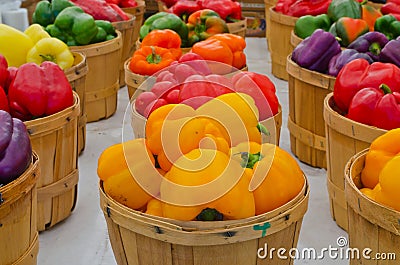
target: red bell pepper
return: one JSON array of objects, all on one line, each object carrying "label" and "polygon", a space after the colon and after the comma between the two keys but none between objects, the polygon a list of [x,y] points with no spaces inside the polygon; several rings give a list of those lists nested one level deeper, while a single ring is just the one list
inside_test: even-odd
[{"label": "red bell pepper", "polygon": [[369,125],[388,130],[394,129],[400,127],[400,93],[396,92],[392,93],[389,87],[384,84],[382,84],[379,89],[373,88],[364,88],[357,92],[353,98],[350,105],[347,117],[358,122]]},{"label": "red bell pepper", "polygon": [[105,0],[69,0],[76,5],[83,9],[85,13],[90,14],[96,20],[104,20],[112,22],[127,20],[130,18],[117,6],[112,4],[108,4]]},{"label": "red bell pepper", "polygon": [[385,4],[381,6],[380,10],[382,14],[400,14],[400,1],[398,0],[388,0]]},{"label": "red bell pepper", "polygon": [[8,77],[5,83],[5,86],[2,88],[5,90],[6,94],[8,93],[8,89],[12,81],[15,77],[16,73],[18,69],[17,67],[11,66],[12,67],[8,67],[7,72],[8,70]]},{"label": "red bell pepper", "polygon": [[8,65],[7,61],[3,55],[1,53],[0,56],[0,86],[4,88],[6,84],[7,78],[8,80],[9,73],[7,69],[8,69]]},{"label": "red bell pepper", "polygon": [[278,99],[276,95],[276,90],[275,86],[267,76],[260,74],[252,72],[240,72],[232,77],[232,81],[236,92],[241,92],[250,95],[255,101],[255,103],[259,111],[259,119],[264,120],[278,113],[279,103]]},{"label": "red bell pepper", "polygon": [[168,12],[172,13],[180,17],[186,24],[187,22],[187,18],[193,13],[201,9],[197,2],[190,0],[183,0],[179,1],[171,7],[169,8]]},{"label": "red bell pepper", "polygon": [[39,66],[34,63],[27,63],[19,67],[15,77],[10,85],[8,93],[9,98],[10,110],[11,115],[24,121],[40,117],[51,115],[73,105],[73,95],[71,86],[62,69],[56,64],[49,61],[45,61]]},{"label": "red bell pepper", "polygon": [[3,110],[9,112],[9,106],[7,96],[3,88],[0,85],[0,110]]},{"label": "red bell pepper", "polygon": [[298,0],[295,2],[290,6],[286,15],[296,17],[300,17],[306,15],[312,15],[314,16],[322,14],[326,14],[329,6],[331,2],[331,0],[317,0],[313,1],[303,0]]},{"label": "red bell pepper", "polygon": [[364,59],[356,59],[347,64],[342,68],[337,77],[335,82],[333,94],[335,103],[343,115],[347,113],[352,99],[357,92],[363,88],[368,87],[379,88],[380,84],[385,84],[392,88],[393,92],[400,92],[400,68],[399,68],[393,64],[387,63],[375,62],[370,65],[368,61]]},{"label": "red bell pepper", "polygon": [[178,0],[158,0],[156,1],[160,1],[164,3],[165,4],[167,8],[169,8],[178,2]]},{"label": "red bell pepper", "polygon": [[294,4],[297,0],[278,0],[275,6],[275,11],[279,13],[286,14],[287,14],[290,7],[290,6]]},{"label": "red bell pepper", "polygon": [[134,0],[121,0],[119,6],[122,8],[129,8],[138,6],[138,3]]},{"label": "red bell pepper", "polygon": [[230,22],[235,22],[242,19],[242,12],[240,3],[230,0],[203,0],[205,1],[201,1],[201,8],[204,9],[210,9],[218,13],[223,20]]}]

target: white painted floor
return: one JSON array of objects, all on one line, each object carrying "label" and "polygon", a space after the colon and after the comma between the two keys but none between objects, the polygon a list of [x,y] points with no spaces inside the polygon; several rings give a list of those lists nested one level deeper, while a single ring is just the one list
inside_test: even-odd
[{"label": "white painted floor", "polygon": [[[127,90],[125,86],[119,92],[118,108],[115,114],[108,119],[93,123],[87,124],[87,137],[86,148],[79,158],[79,164],[80,178],[78,188],[79,193],[77,205],[71,216],[51,229],[40,233],[40,248],[38,260],[38,265],[112,265],[116,264],[108,238],[106,223],[99,206],[98,179],[96,174],[97,162],[100,153],[107,147],[121,141],[123,119],[125,110],[128,104]],[[309,181],[311,190],[308,211],[304,218],[298,245],[298,249],[313,248],[318,252],[324,248],[337,247],[337,238],[343,236],[347,238],[347,233],[338,227],[335,222],[331,219],[326,184],[326,171],[322,169],[316,169],[300,163]],[[288,83],[274,77],[271,73],[271,61],[265,38],[246,38],[247,44],[246,52],[248,61],[249,71],[259,72],[268,75],[277,87],[278,95],[283,111],[283,122],[280,145],[284,149],[290,152],[289,133],[287,127],[288,105]],[[295,261],[295,265],[306,264],[340,265],[349,264],[349,260],[332,259],[327,254],[325,259],[320,260],[304,259]]]}]

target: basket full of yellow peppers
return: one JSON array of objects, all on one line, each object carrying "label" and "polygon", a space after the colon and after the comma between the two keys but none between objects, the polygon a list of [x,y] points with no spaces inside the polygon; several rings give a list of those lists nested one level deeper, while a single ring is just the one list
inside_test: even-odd
[{"label": "basket full of yellow peppers", "polygon": [[[240,93],[228,93],[215,98],[196,109],[184,104],[168,104],[154,110],[148,118],[145,128],[145,137],[128,140],[109,147],[99,156],[97,173],[100,179],[100,203],[109,228],[111,243],[114,247],[123,243],[123,248],[113,248],[118,264],[133,264],[126,257],[144,255],[154,261],[161,257],[174,255],[172,246],[187,247],[195,254],[186,261],[188,263],[198,255],[203,257],[201,264],[220,261],[229,264],[256,264],[258,247],[270,236],[282,236],[292,246],[297,244],[297,239],[303,217],[307,209],[309,189],[306,179],[296,160],[284,150],[275,145],[261,142],[263,131],[258,122],[258,111],[253,99],[248,95]],[[162,244],[172,245],[152,252],[150,244]],[[135,237],[146,237],[147,239],[130,244]],[[227,256],[222,256],[217,253],[232,252]],[[254,263],[246,260],[250,256],[254,257]],[[211,251],[218,245],[221,251]],[[242,249],[246,244],[248,248],[246,252]],[[120,232],[114,232],[124,227]],[[238,251],[232,251],[233,246]]]}]

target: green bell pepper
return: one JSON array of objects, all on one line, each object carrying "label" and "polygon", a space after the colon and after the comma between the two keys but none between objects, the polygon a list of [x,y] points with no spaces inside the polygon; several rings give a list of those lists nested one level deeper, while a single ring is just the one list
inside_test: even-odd
[{"label": "green bell pepper", "polygon": [[310,15],[306,15],[301,17],[296,21],[294,29],[294,33],[299,37],[303,39],[304,39],[309,36],[317,29],[322,29],[325,31],[329,31],[330,25],[331,27],[331,22],[327,14],[323,14],[315,16]]},{"label": "green bell pepper", "polygon": [[188,40],[188,29],[186,24],[176,15],[171,13],[163,12],[159,12],[147,18],[143,24],[140,29],[139,35],[141,40],[151,31],[157,29],[170,29],[178,33],[181,38],[181,47],[186,47]]},{"label": "green bell pepper", "polygon": [[110,40],[116,37],[116,34],[115,29],[111,22],[104,20],[95,20],[95,24],[96,24],[98,28],[98,32],[95,37],[91,40],[91,43],[96,43],[108,40]]},{"label": "green bell pepper", "polygon": [[374,27],[374,31],[377,31],[382,33],[386,35],[386,36],[389,40],[396,39],[399,35],[400,37],[400,21],[399,21],[392,15],[388,14],[378,18],[375,22]]},{"label": "green bell pepper", "polygon": [[66,8],[71,6],[75,6],[73,3],[67,0],[52,0],[51,3],[47,0],[43,0],[39,2],[38,2],[32,16],[33,23],[36,23],[42,25],[43,27],[47,27],[49,25],[54,23],[55,19],[62,10]]},{"label": "green bell pepper", "polygon": [[355,0],[332,0],[332,1],[329,6],[328,9],[327,13],[332,22],[336,22],[339,18],[343,17],[358,18],[356,19],[361,18],[362,13],[362,9],[360,3]]},{"label": "green bell pepper", "polygon": [[[81,8],[76,6],[71,6],[73,7],[68,7],[61,11],[54,21],[54,26],[58,28],[64,35],[66,35],[69,42],[75,41],[77,45],[85,45],[89,44],[92,40],[98,33],[98,27],[95,22],[94,18],[90,15],[85,13]],[[52,28],[49,33],[51,34],[56,29]],[[67,40],[67,44],[71,46],[68,42]],[[57,35],[53,37],[58,37]]]}]

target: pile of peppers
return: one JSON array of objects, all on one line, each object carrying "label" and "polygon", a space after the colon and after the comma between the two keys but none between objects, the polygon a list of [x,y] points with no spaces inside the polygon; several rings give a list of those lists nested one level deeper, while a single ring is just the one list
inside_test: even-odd
[{"label": "pile of peppers", "polygon": [[400,187],[399,171],[400,167],[400,148],[399,144],[400,138],[400,128],[389,131],[373,141],[365,158],[365,165],[361,174],[361,184],[363,185],[360,190],[364,194],[371,199],[381,204],[389,207],[397,211],[400,211],[400,202],[398,194]]},{"label": "pile of peppers", "polygon": [[313,1],[305,0],[278,0],[275,6],[275,11],[286,15],[295,17],[299,17],[307,15],[315,15],[326,14],[329,6],[332,0],[317,0]]}]

